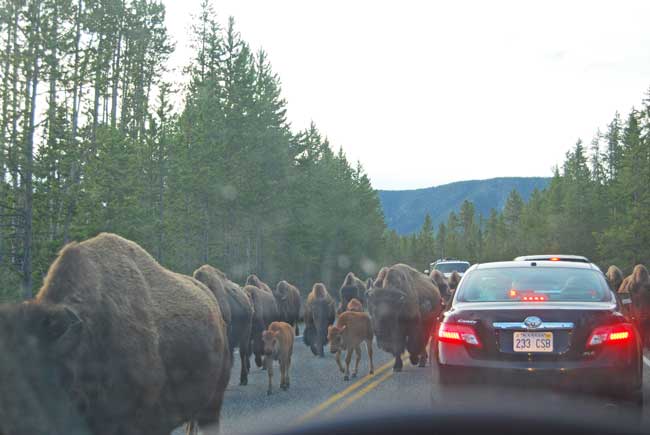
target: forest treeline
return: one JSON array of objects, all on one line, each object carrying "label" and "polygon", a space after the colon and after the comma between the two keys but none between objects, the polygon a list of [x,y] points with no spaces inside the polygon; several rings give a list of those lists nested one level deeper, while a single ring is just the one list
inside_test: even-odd
[{"label": "forest treeline", "polygon": [[567,152],[564,162],[555,171],[547,189],[534,191],[527,203],[516,191],[511,191],[503,210],[492,210],[489,216],[478,215],[472,202],[465,201],[457,212],[450,213],[446,222],[434,230],[431,219],[427,215],[420,232],[407,236],[399,236],[392,230],[386,236],[387,257],[399,258],[421,268],[428,268],[429,262],[436,258],[451,257],[467,259],[472,262],[507,260],[523,254],[555,253],[585,255],[605,270],[610,264],[616,264],[628,274],[637,263],[650,264],[650,99],[645,98],[639,109],[633,109],[625,119],[617,113],[603,132],[598,132],[588,146],[580,140]]},{"label": "forest treeline", "polygon": [[106,230],[138,242],[165,267],[187,274],[205,262],[220,268],[238,281],[253,271],[271,283],[283,278],[306,290],[319,280],[336,289],[350,269],[363,277],[374,274],[380,265],[402,261],[424,269],[431,260],[442,256],[463,257],[475,262],[510,258],[525,252],[553,252],[586,254],[602,265],[615,263],[628,271],[636,262],[650,263],[650,104],[647,100],[624,120],[617,115],[589,146],[577,142],[545,191],[536,191],[527,203],[513,191],[504,209],[481,217],[469,201],[436,229],[428,217],[419,233],[402,237],[386,229],[379,199],[361,165],[350,162],[341,151],[336,151],[314,125],[298,132],[288,123],[280,81],[263,50],[253,51],[238,32],[233,19],[221,26],[209,0],[204,0],[192,26],[192,58],[187,60],[183,84],[167,82],[167,67],[174,47],[164,24],[164,6],[155,0],[11,0],[0,3],[0,301],[31,297],[59,249],[67,242],[85,239]]},{"label": "forest treeline", "polygon": [[372,272],[382,256],[384,224],[379,200],[360,164],[350,163],[341,151],[336,153],[314,125],[303,131],[293,131],[286,118],[286,102],[282,97],[279,77],[274,73],[264,51],[253,51],[236,29],[233,18],[221,26],[209,1],[204,0],[191,28],[193,54],[184,72],[185,84],[166,83],[166,67],[174,48],[164,24],[164,7],[156,0],[9,0],[0,5],[0,299],[30,298],[59,249],[67,242],[86,239],[102,231],[115,232],[144,246],[162,265],[185,274],[208,262],[240,279],[253,271],[271,283],[284,278],[305,288],[316,280],[337,286],[349,270]]}]

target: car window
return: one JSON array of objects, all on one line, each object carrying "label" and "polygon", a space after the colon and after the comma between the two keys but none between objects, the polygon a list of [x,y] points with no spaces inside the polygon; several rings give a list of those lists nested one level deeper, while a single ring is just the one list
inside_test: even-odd
[{"label": "car window", "polygon": [[567,268],[543,268],[519,267],[510,268],[477,269],[466,276],[459,291],[458,300],[467,302],[524,301],[611,301],[612,295],[605,281],[598,272],[591,270]]},{"label": "car window", "polygon": [[455,271],[460,273],[464,273],[469,267],[468,263],[460,262],[454,263],[443,263],[435,265],[434,269],[439,271],[443,273],[451,273]]}]

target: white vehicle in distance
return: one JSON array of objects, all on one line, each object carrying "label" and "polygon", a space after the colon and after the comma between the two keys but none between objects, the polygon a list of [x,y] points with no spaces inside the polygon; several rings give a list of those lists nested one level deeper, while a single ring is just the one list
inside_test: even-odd
[{"label": "white vehicle in distance", "polygon": [[429,274],[431,270],[437,270],[443,274],[448,279],[455,270],[458,274],[462,277],[467,269],[470,267],[470,263],[466,261],[454,259],[440,259],[430,264],[430,269],[425,271],[426,274]]}]

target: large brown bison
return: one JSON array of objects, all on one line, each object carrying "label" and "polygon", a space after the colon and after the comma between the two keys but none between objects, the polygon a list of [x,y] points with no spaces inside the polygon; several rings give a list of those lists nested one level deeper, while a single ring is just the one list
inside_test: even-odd
[{"label": "large brown bison", "polygon": [[264,282],[260,280],[258,276],[254,274],[250,274],[247,278],[245,285],[249,285],[254,286],[271,294],[272,292],[271,288]]},{"label": "large brown bison", "polygon": [[615,265],[611,265],[608,269],[606,275],[607,280],[610,285],[610,287],[614,292],[618,292],[621,286],[623,279],[623,274],[621,270]]},{"label": "large brown bison", "polygon": [[209,265],[203,265],[193,273],[194,278],[206,285],[213,293],[219,302],[224,319],[227,325],[229,347],[232,357],[234,348],[239,348],[241,364],[240,379],[240,385],[247,385],[248,381],[249,359],[251,353],[250,342],[253,314],[253,307],[246,293],[235,283],[229,280],[223,272]]},{"label": "large brown bison", "polygon": [[438,288],[446,308],[449,308],[451,304],[451,300],[453,296],[453,292],[450,287],[449,283],[443,274],[440,271],[433,269],[429,275],[432,281]]},{"label": "large brown bison", "polygon": [[640,264],[634,267],[632,274],[625,278],[620,288],[621,293],[629,293],[631,298],[631,315],[637,325],[638,329],[642,336],[644,345],[650,345],[650,276],[646,267]]},{"label": "large brown bison", "polygon": [[354,272],[349,272],[346,276],[342,285],[339,291],[339,305],[337,310],[337,314],[340,314],[345,311],[348,304],[352,298],[359,300],[365,306],[365,294],[367,290],[366,284],[361,280],[355,276]]},{"label": "large brown bison", "polygon": [[295,330],[295,335],[299,335],[299,327],[298,323],[300,316],[301,302],[300,291],[294,286],[286,281],[282,280],[276,285],[276,289],[273,293],[279,310],[280,320],[293,326]]},{"label": "large brown bison", "polygon": [[137,244],[112,234],[101,234],[84,242],[67,244],[51,266],[43,284],[35,299],[25,303],[0,306],[0,433],[5,435],[28,434],[167,434],[184,422],[218,423],[223,395],[229,379],[230,361],[225,325],[216,299],[206,287],[194,279],[165,269]]},{"label": "large brown bison", "polygon": [[303,339],[304,343],[309,346],[314,355],[324,357],[324,347],[327,343],[327,332],[329,325],[333,324],[336,314],[335,302],[327,290],[324,284],[316,282],[306,300],[304,317],[305,321],[305,329]]},{"label": "large brown bison", "polygon": [[279,311],[275,299],[271,293],[251,285],[246,285],[243,289],[253,304],[253,320],[251,334],[251,348],[254,355],[257,367],[263,367],[263,356],[264,352],[262,338],[262,334],[272,322],[279,320]]},{"label": "large brown bison", "polygon": [[389,268],[382,269],[369,294],[369,307],[372,319],[372,325],[379,347],[395,356],[394,371],[402,371],[402,353],[407,349],[412,364],[418,364],[422,367],[426,364],[427,354],[425,349],[430,334],[443,307],[439,290],[428,277],[409,266],[404,264],[397,264]]}]

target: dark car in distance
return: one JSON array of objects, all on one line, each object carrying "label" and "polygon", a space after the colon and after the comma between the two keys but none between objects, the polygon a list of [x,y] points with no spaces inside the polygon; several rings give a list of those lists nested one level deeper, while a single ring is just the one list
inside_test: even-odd
[{"label": "dark car in distance", "polygon": [[467,271],[454,297],[453,305],[439,325],[436,336],[436,368],[441,386],[493,383],[567,388],[579,391],[614,396],[638,405],[642,403],[643,354],[639,335],[636,329],[621,313],[621,308],[600,270],[592,263],[577,261],[549,261],[510,261],[475,265]]}]

